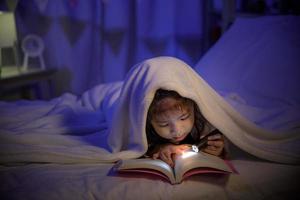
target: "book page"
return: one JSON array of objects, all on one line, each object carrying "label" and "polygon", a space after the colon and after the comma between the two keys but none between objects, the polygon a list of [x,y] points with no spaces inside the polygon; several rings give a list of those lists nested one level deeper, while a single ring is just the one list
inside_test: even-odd
[{"label": "book page", "polygon": [[[143,172],[147,172],[146,169],[155,170],[164,174],[168,177],[171,183],[175,183],[175,178],[173,170],[168,164],[163,161],[158,159],[145,158],[141,158],[139,159],[135,159],[123,160],[116,166],[118,170],[122,171],[126,170],[135,169],[143,169]],[[148,172],[153,174],[153,172],[150,171]]]},{"label": "book page", "polygon": [[174,172],[175,170],[176,178],[177,182],[181,180],[184,174],[189,170],[201,167],[206,168],[211,168],[224,171],[227,172],[232,172],[231,168],[226,164],[224,160],[216,156],[211,155],[203,152],[198,152],[198,153],[190,151],[189,152],[185,152],[187,153],[176,157]]}]

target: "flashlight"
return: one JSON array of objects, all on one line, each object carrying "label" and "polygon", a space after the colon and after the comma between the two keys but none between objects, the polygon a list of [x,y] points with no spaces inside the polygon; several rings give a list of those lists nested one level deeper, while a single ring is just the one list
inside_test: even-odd
[{"label": "flashlight", "polygon": [[207,144],[208,138],[209,136],[214,135],[218,133],[220,133],[218,129],[215,129],[215,130],[206,135],[202,138],[201,139],[199,142],[200,143],[195,144],[191,146],[192,151],[197,152],[195,153],[199,152],[199,151],[203,146]]}]

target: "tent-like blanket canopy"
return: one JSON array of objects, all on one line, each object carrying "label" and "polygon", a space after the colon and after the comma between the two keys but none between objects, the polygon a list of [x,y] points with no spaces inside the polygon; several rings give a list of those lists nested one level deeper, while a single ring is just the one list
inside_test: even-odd
[{"label": "tent-like blanket canopy", "polygon": [[177,91],[180,95],[190,98],[196,102],[205,118],[214,126],[220,130],[229,140],[242,149],[260,158],[283,163],[300,163],[300,150],[299,129],[285,132],[278,132],[266,130],[256,125],[244,117],[229,104],[198,75],[192,68],[183,62],[173,57],[157,57],[138,64],[129,72],[124,82],[100,85],[87,91],[79,98],[69,93],[48,102],[22,102],[9,103],[1,102],[0,107],[1,112],[0,121],[0,163],[21,162],[49,162],[62,163],[113,162],[119,159],[126,159],[138,157],[144,154],[148,148],[145,130],[147,112],[156,90],[160,88]]}]

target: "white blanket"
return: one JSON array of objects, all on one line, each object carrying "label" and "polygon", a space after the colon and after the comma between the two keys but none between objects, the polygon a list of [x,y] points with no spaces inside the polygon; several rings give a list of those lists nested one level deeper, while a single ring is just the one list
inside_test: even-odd
[{"label": "white blanket", "polygon": [[70,94],[66,94],[49,102],[23,102],[9,103],[1,102],[0,107],[0,162],[4,164],[23,162],[87,163],[104,162],[113,162],[119,159],[124,159],[138,157],[145,153],[147,146],[145,127],[147,111],[157,89],[162,88],[170,90],[175,90],[183,96],[193,99],[198,105],[205,118],[235,144],[242,149],[258,157],[282,163],[299,163],[300,159],[299,129],[286,132],[272,132],[262,129],[246,119],[235,110],[220,96],[190,67],[181,61],[171,57],[159,57],[145,61],[132,68],[124,82],[98,86],[88,91],[79,97]]},{"label": "white blanket", "polygon": [[142,155],[146,150],[147,146],[145,130],[146,114],[155,92],[159,88],[170,90],[175,90],[180,94],[193,100],[197,103],[204,117],[213,125],[221,131],[230,140],[235,144],[246,151],[261,158],[279,162],[290,163],[299,163],[300,159],[300,150],[299,129],[288,132],[271,132],[258,127],[246,119],[236,111],[220,96],[190,67],[181,61],[177,59],[169,57],[158,57],[160,58],[149,59],[133,68],[127,77],[122,88],[118,106],[116,108],[114,117],[111,124],[112,128],[109,134],[109,143],[113,153],[120,152],[121,157],[127,158]]}]

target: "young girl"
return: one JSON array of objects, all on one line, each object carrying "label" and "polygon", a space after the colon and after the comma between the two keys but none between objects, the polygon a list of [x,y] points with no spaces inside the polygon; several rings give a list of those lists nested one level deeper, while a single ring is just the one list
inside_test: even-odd
[{"label": "young girl", "polygon": [[[146,155],[151,157],[154,159],[161,159],[173,167],[174,165],[174,156],[180,154],[184,151],[190,149],[192,144],[199,142],[202,137],[209,133],[215,129],[203,118],[197,105],[190,99],[180,96],[177,92],[160,89],[156,91],[156,92],[148,112],[146,130],[147,138],[149,146]],[[217,134],[208,137],[207,145],[201,150],[212,155],[221,156],[224,146],[224,139],[218,131],[214,130]]]}]

